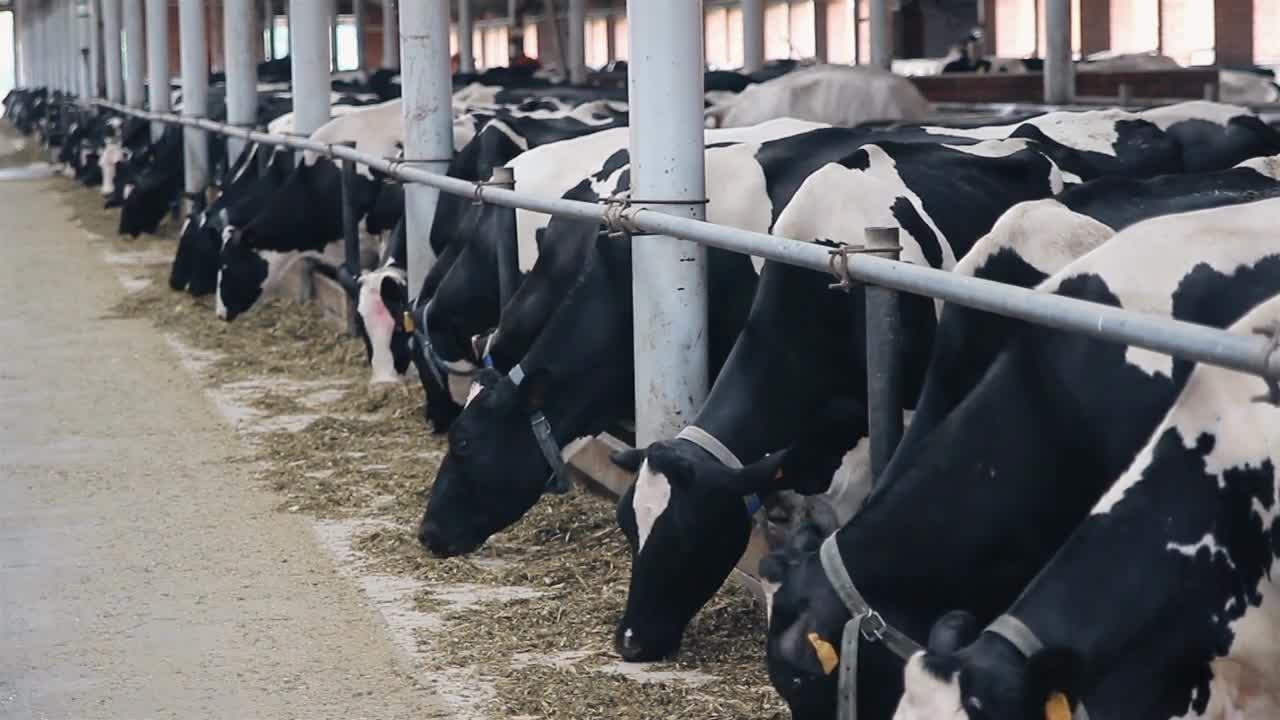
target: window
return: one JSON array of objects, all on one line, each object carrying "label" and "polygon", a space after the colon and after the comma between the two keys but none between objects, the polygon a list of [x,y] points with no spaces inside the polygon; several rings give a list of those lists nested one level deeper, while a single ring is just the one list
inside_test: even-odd
[{"label": "window", "polygon": [[629,56],[629,26],[625,15],[617,15],[613,18],[614,48],[614,60],[628,60]]},{"label": "window", "polygon": [[274,58],[283,58],[290,55],[289,30],[287,16],[277,16],[274,18],[275,32],[275,39]]},{"label": "window", "polygon": [[[1161,26],[1161,52],[1183,65],[1205,64],[1206,51],[1209,64],[1213,61],[1211,53],[1215,44],[1214,0],[1161,0],[1163,19]],[[1275,35],[1274,26],[1265,26],[1271,28],[1271,34]],[[1258,24],[1255,18],[1255,33]]]},{"label": "window", "polygon": [[356,70],[360,67],[357,36],[354,15],[339,15],[337,29],[337,71],[351,71]]},{"label": "window", "polygon": [[604,17],[590,17],[585,20],[584,35],[584,53],[587,66],[598,69],[609,63],[609,38],[608,19]]},{"label": "window", "polygon": [[1280,25],[1280,0],[1254,0],[1253,6],[1255,14],[1253,28],[1255,62],[1261,65],[1273,65],[1280,64],[1280,32],[1276,32]]},{"label": "window", "polygon": [[530,58],[539,58],[538,46],[539,40],[537,24],[527,24],[524,29],[523,42],[523,51],[526,56]]},{"label": "window", "polygon": [[805,0],[801,2],[784,2],[767,5],[765,15],[765,60],[782,59],[800,59],[814,56],[813,29],[813,7],[812,0]]},{"label": "window", "polygon": [[15,50],[14,13],[10,11],[2,11],[0,15],[0,97],[7,95],[14,87],[16,82],[15,67]]},{"label": "window", "polygon": [[1159,50],[1158,19],[1158,9],[1160,0],[1112,0],[1110,28],[1111,36],[1111,50],[1117,53],[1141,53]]},{"label": "window", "polygon": [[829,0],[826,6],[827,18],[828,46],[828,62],[835,64],[851,64],[855,62],[853,27],[853,12],[850,0]]},{"label": "window", "polygon": [[728,12],[726,8],[721,7],[708,9],[704,16],[704,50],[707,63],[713,69],[727,69],[734,66],[729,64],[729,31],[727,25]]}]

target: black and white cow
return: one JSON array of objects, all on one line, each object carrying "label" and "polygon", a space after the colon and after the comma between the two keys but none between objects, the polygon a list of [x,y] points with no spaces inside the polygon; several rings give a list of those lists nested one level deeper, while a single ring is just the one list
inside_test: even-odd
[{"label": "black and white cow", "polygon": [[[813,420],[822,416],[822,398],[833,405],[856,408],[862,424],[849,427],[842,453],[866,433],[860,293],[852,294],[850,307],[831,302],[825,277],[780,266],[775,271],[782,279],[763,284],[746,331],[694,424],[746,464],[813,433]],[[670,444],[670,452],[683,458],[678,479],[642,468],[634,490],[620,505],[622,527],[635,526],[634,493],[649,507],[649,497],[668,497],[667,505],[682,508],[663,524],[658,512],[642,514],[657,525],[648,534],[662,537],[633,566],[632,594],[653,600],[659,591],[666,604],[634,601],[619,626],[620,635],[631,628],[633,648],[624,653],[638,659],[657,657],[675,650],[684,626],[727,575],[747,541],[747,525],[725,527],[717,520],[729,504],[741,504],[741,495],[722,491],[714,504],[694,479],[723,474],[722,461],[691,441],[678,439],[656,443],[649,448]],[[903,248],[934,266],[950,268],[957,259],[949,232],[962,239],[960,256],[989,229],[1004,210],[1018,201],[1051,194],[1019,195],[1019,188],[972,194],[966,184],[911,162],[870,162],[866,160],[829,165],[806,181],[824,183],[840,197],[873,199],[880,207],[856,200],[834,204],[817,193],[804,203],[793,201],[773,232],[793,238],[839,238],[851,228],[886,225],[901,227],[908,239]],[[1038,138],[1029,144],[1064,169],[1089,178],[1114,175],[1149,176],[1169,168],[1182,169],[1191,150],[1178,141],[1152,145],[1152,138],[1166,137],[1155,122],[1104,112],[1047,114],[1024,123],[997,128],[1008,136]],[[923,299],[903,296],[905,397],[914,400],[924,379],[935,327],[934,306]],[[1219,129],[1206,143],[1228,146],[1234,114],[1223,124],[1198,119],[1226,113],[1218,105],[1183,104],[1191,119],[1173,120],[1174,110],[1160,109],[1159,121],[1182,132],[1205,125]],[[700,552],[709,533],[735,537],[738,554]],[[998,134],[993,127],[952,131],[973,138]],[[1221,156],[1234,162],[1237,150],[1228,147]],[[886,186],[878,178],[906,174]],[[1195,156],[1197,165],[1210,165],[1207,154]],[[647,625],[657,626],[654,639],[646,638]],[[918,413],[911,426],[922,423]]]},{"label": "black and white cow", "polygon": [[[864,507],[834,536],[844,565],[864,597],[885,621],[910,637],[924,639],[933,623],[954,607],[966,608],[981,622],[992,621],[1039,571],[1120,472],[1129,464],[1187,380],[1193,364],[1140,350],[1039,327],[1014,325],[1005,345],[980,381],[921,442],[897,452]],[[1040,290],[1226,328],[1262,300],[1280,292],[1280,237],[1269,231],[1280,200],[1272,200],[1161,217],[1131,226],[1039,285]],[[817,653],[840,645],[841,630],[850,615],[826,578],[812,544],[800,542],[761,564],[767,579],[780,585],[773,597],[768,649],[770,677],[798,719],[831,718],[835,711],[835,677]],[[860,716],[889,718],[900,696],[901,663],[882,646],[865,642],[859,655]],[[720,484],[734,492],[760,490],[769,480]]]},{"label": "black and white cow", "polygon": [[[1006,634],[982,630],[972,614],[960,610],[943,618],[932,633],[929,651],[912,656],[905,669],[905,691],[894,720],[1006,718],[1010,720],[1067,720],[1083,705],[1093,719],[1266,718],[1280,717],[1280,617],[1277,613],[1280,554],[1280,392],[1259,378],[1203,364],[1194,370],[1175,404],[1130,464],[1057,553],[1005,613],[1028,629],[1034,646],[1015,645]],[[1255,308],[1231,328],[1238,333],[1280,333],[1279,295]]]}]

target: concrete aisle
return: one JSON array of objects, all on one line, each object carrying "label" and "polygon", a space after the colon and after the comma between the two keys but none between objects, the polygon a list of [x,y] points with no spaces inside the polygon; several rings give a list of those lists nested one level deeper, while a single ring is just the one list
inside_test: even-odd
[{"label": "concrete aisle", "polygon": [[317,543],[305,519],[273,512],[273,496],[252,488],[245,469],[226,461],[245,451],[157,332],[145,321],[110,319],[109,309],[124,291],[50,189],[63,180],[0,182],[0,718],[135,719],[440,718],[430,694],[418,688],[375,613]]}]

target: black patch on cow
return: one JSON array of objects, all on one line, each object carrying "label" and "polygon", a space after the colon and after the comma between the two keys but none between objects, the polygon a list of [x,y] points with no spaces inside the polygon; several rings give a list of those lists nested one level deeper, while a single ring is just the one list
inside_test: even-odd
[{"label": "black patch on cow", "polygon": [[1153,217],[1250,202],[1280,195],[1280,183],[1249,168],[1234,168],[1207,174],[1182,174],[1161,176],[1145,180],[1118,177],[1102,178],[1070,188],[1056,198],[1070,210],[1091,217],[1116,230]]},{"label": "black patch on cow", "polygon": [[615,152],[608,157],[604,163],[601,170],[592,176],[597,182],[603,182],[620,169],[629,164],[629,151],[626,149],[622,149]]},{"label": "black patch on cow", "polygon": [[850,170],[867,171],[870,167],[870,154],[865,150],[858,150],[839,163]]},{"label": "black patch on cow", "polygon": [[[892,205],[892,212],[902,229],[919,243],[923,255],[930,266],[935,267],[942,267],[943,257],[939,240],[933,230],[918,212],[913,204],[905,197],[897,197]],[[861,150],[859,154],[866,155]]]},{"label": "black patch on cow", "polygon": [[732,141],[726,141],[722,142],[711,143],[706,145],[706,149],[716,149],[735,146],[741,144],[740,142]]}]

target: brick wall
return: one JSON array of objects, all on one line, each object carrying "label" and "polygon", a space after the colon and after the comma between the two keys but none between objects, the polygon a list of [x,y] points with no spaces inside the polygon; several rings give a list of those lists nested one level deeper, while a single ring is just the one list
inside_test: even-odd
[{"label": "brick wall", "polygon": [[[1253,62],[1254,55],[1253,0],[1216,0],[1214,12],[1214,41],[1217,63],[1225,65],[1247,65]],[[1280,32],[1280,28],[1273,28],[1272,32]]]},{"label": "brick wall", "polygon": [[1080,18],[1081,52],[1086,55],[1109,49],[1111,44],[1110,35],[1110,0],[1080,0]]}]

